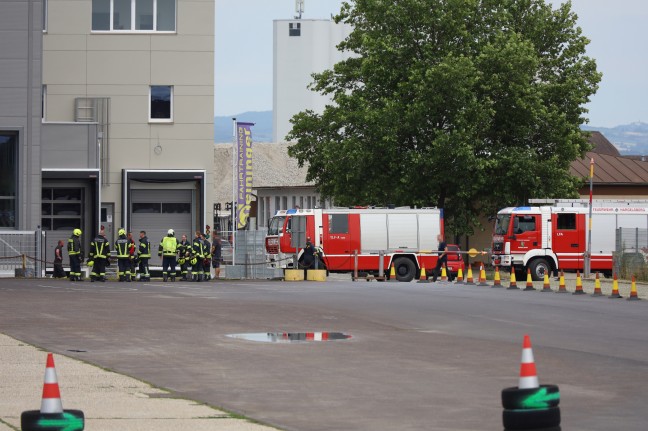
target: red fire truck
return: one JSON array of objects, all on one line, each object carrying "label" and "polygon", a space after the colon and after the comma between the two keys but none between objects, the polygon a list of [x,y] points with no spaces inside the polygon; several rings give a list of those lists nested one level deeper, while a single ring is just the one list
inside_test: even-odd
[{"label": "red fire truck", "polygon": [[[585,255],[588,250],[588,233],[589,201],[580,199],[568,200],[539,200],[530,200],[531,203],[545,203],[552,202],[554,206],[529,206],[504,208],[498,212],[492,239],[492,264],[525,273],[530,269],[533,280],[541,280],[547,272],[560,269],[569,271],[584,270]],[[591,252],[590,269],[610,275],[613,269],[613,253],[616,248],[616,229],[621,228],[640,228],[644,229],[648,227],[648,201],[628,201],[594,200],[592,206]]]},{"label": "red fire truck", "polygon": [[[302,209],[280,210],[269,222],[268,234],[265,241],[269,266],[284,268],[293,266],[293,258],[303,247],[306,238],[310,237],[314,246],[322,250],[322,261],[327,270],[337,272],[349,272],[354,270],[357,261],[357,269],[361,272],[378,274],[380,266],[379,255],[383,254],[383,267],[385,274],[389,275],[390,266],[394,265],[396,278],[400,281],[410,281],[419,276],[421,267],[430,275],[437,262],[437,235],[443,232],[443,210],[434,208],[417,209],[403,208],[335,208],[331,209]],[[449,270],[456,272],[463,261],[452,256],[448,259]]]}]

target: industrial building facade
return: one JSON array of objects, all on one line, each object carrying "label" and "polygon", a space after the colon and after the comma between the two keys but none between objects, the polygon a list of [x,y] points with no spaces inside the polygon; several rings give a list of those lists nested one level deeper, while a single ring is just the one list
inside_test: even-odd
[{"label": "industrial building facade", "polygon": [[214,22],[214,2],[210,0],[11,0],[0,3],[0,66],[0,159],[4,169],[0,189],[0,228],[34,230],[41,226],[47,233],[49,248],[58,239],[66,239],[77,226],[83,230],[86,246],[101,226],[105,227],[110,241],[120,226],[134,232],[144,229],[153,243],[157,243],[170,227],[189,236],[210,224],[213,202],[213,136]]}]

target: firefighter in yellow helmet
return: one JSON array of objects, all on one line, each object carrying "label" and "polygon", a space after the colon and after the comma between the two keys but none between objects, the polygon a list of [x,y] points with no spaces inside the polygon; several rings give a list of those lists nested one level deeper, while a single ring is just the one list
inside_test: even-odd
[{"label": "firefighter in yellow helmet", "polygon": [[127,237],[125,229],[121,228],[118,231],[118,238],[115,242],[115,250],[118,261],[118,273],[120,282],[130,282],[131,278],[130,269],[131,265],[130,260],[130,242]]},{"label": "firefighter in yellow helmet", "polygon": [[70,268],[69,277],[70,281],[83,281],[81,274],[81,263],[84,259],[82,245],[80,239],[82,233],[81,229],[77,228],[73,230],[73,234],[68,240],[67,248],[70,262]]},{"label": "firefighter in yellow helmet", "polygon": [[171,281],[175,281],[176,269],[177,240],[175,237],[175,233],[173,229],[169,229],[166,237],[163,238],[159,246],[158,256],[162,256],[163,277],[163,281],[167,281],[170,276]]}]

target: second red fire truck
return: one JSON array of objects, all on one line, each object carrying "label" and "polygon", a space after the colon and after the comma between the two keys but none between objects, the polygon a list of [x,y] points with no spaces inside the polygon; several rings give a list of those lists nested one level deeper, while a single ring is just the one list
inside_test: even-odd
[{"label": "second red fire truck", "polygon": [[[585,254],[588,250],[589,201],[585,200],[555,200],[553,206],[528,206],[504,208],[498,212],[492,240],[491,264],[525,273],[529,269],[534,280],[543,280],[545,273],[555,270],[583,271],[585,266]],[[616,233],[618,228],[648,228],[648,201],[614,201],[594,200],[592,207],[591,252],[590,269],[609,275],[613,272],[613,254],[616,249]]]}]

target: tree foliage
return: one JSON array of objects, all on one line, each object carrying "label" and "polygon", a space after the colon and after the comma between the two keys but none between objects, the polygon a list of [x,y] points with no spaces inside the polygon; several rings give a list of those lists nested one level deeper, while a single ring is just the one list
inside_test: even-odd
[{"label": "tree foliage", "polygon": [[330,96],[334,102],[321,113],[305,111],[293,116],[289,139],[296,142],[288,152],[301,164],[308,163],[308,181],[314,181],[321,193],[341,205],[386,204],[445,207],[447,224],[457,234],[470,233],[478,213],[492,214],[498,208],[534,197],[572,197],[582,179],[571,177],[568,166],[589,148],[579,126],[586,121],[584,105],[597,89],[601,77],[594,61],[584,53],[589,40],[583,36],[569,2],[554,9],[543,0],[359,0],[344,3],[336,21],[350,24],[354,31],[338,47],[351,56],[323,73],[315,74],[310,89]]}]

